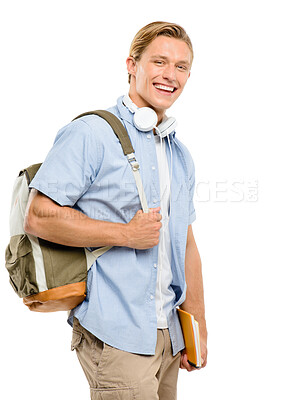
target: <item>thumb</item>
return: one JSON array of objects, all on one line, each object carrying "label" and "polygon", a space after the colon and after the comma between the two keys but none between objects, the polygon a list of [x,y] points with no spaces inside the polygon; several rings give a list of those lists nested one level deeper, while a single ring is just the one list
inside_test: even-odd
[{"label": "thumb", "polygon": [[137,211],[135,215],[135,217],[137,216],[141,216],[139,215],[143,214],[143,210],[141,209]]}]

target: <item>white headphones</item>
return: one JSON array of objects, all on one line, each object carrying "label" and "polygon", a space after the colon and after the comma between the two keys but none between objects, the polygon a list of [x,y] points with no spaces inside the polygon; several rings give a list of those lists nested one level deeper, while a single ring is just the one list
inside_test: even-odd
[{"label": "white headphones", "polygon": [[146,107],[138,108],[133,102],[130,98],[128,94],[123,97],[123,102],[130,112],[134,114],[134,119],[133,119],[135,127],[139,130],[143,132],[147,132],[155,128],[157,134],[161,137],[164,138],[175,130],[177,123],[175,117],[168,117],[170,118],[165,117],[163,121],[157,126],[158,118],[156,113],[152,108]]}]

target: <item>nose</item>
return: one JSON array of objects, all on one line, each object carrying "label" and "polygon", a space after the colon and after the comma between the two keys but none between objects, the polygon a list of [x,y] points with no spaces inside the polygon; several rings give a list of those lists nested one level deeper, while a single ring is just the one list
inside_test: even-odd
[{"label": "nose", "polygon": [[163,78],[168,80],[170,81],[174,81],[176,80],[175,67],[173,64],[167,64],[163,71]]}]

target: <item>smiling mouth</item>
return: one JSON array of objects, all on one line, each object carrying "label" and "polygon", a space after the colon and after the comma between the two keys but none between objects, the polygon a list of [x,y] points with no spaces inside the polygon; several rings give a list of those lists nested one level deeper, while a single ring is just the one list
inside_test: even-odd
[{"label": "smiling mouth", "polygon": [[153,84],[155,88],[165,93],[172,93],[176,91],[178,89],[175,87],[169,86],[161,84]]}]

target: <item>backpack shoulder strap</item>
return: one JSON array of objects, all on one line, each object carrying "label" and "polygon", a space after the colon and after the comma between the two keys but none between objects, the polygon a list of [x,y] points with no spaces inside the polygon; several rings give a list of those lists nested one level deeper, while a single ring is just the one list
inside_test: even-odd
[{"label": "backpack shoulder strap", "polygon": [[23,175],[24,173],[26,176],[28,186],[32,180],[42,164],[43,163],[37,163],[39,164],[34,164],[20,171],[19,176]]},{"label": "backpack shoulder strap", "polygon": [[108,111],[104,110],[95,110],[97,111],[92,111],[81,114],[75,118],[74,117],[73,121],[84,116],[92,115],[96,115],[106,120],[111,127],[118,138],[121,144],[124,154],[124,155],[128,155],[129,154],[134,153],[134,150],[127,132],[125,128],[119,119],[112,113]]},{"label": "backpack shoulder strap", "polygon": [[106,120],[112,128],[114,132],[118,138],[121,144],[125,156],[126,155],[134,176],[140,200],[143,211],[147,213],[149,211],[147,202],[141,178],[139,171],[139,164],[136,159],[132,145],[127,131],[119,119],[115,115],[108,111],[104,110],[95,110],[97,111],[92,111],[81,114],[74,119],[74,120],[84,116],[91,115],[97,115]]}]

